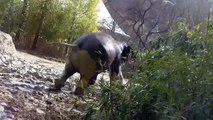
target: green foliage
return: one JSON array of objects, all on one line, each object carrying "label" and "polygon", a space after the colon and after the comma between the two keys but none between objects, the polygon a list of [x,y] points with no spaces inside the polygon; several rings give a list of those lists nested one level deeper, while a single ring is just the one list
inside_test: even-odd
[{"label": "green foliage", "polygon": [[10,1],[11,0],[1,0],[0,3],[0,26],[4,20],[4,17],[7,12],[7,9],[9,5]]},{"label": "green foliage", "polygon": [[99,0],[42,0],[29,0],[27,4],[26,15],[26,21],[22,21],[22,13],[24,2],[20,0],[0,0],[0,28],[4,31],[10,33],[16,33],[20,28],[19,24],[23,22],[27,22],[22,24],[26,25],[23,33],[29,37],[33,38],[35,36],[39,33],[39,37],[49,41],[58,41],[65,40],[69,42],[73,41],[81,35],[85,33],[97,31],[96,20],[96,6]]},{"label": "green foliage", "polygon": [[7,0],[1,0],[0,3],[0,26],[2,24],[3,20],[3,16],[5,15],[6,9],[8,5],[9,1]]},{"label": "green foliage", "polygon": [[[94,1],[88,0],[84,1],[80,0],[76,1],[76,0],[63,1],[55,0],[31,0],[29,4],[29,14],[28,31],[31,33],[35,33],[38,28],[39,24],[41,24],[40,22],[42,22],[42,28],[41,37],[43,37],[50,41],[54,40],[58,40],[62,39],[63,40],[67,39],[68,41],[72,41],[74,40],[81,35],[88,32],[92,32],[97,31],[96,24],[96,18],[94,9],[97,4],[97,0],[92,0]],[[86,9],[90,7],[94,8],[92,9]]]},{"label": "green foliage", "polygon": [[[213,42],[209,36],[207,36],[208,40],[206,40],[206,34],[202,33],[200,27],[196,26],[194,30],[181,29],[177,32],[172,32],[168,38],[158,43],[157,47],[148,50],[138,55],[138,69],[133,74],[126,85],[122,85],[116,82],[113,86],[103,83],[101,89],[100,100],[95,102],[88,107],[88,113],[84,119],[99,119],[132,120],[178,120],[185,119],[202,120],[213,119],[213,71],[212,73],[213,65]],[[209,27],[209,31],[213,30],[213,27]]]},{"label": "green foliage", "polygon": [[[96,22],[96,8],[98,1],[99,0],[80,0],[76,1],[70,1],[68,5],[70,6],[69,9],[71,10],[69,10],[71,14],[70,19],[68,25],[69,23],[69,31],[67,33],[68,42],[70,42],[76,39],[81,35],[84,33],[93,32],[97,31]],[[75,11],[72,10],[75,9]]]},{"label": "green foliage", "polygon": [[0,29],[11,34],[18,29],[18,26],[17,25],[19,21],[21,10],[21,1],[19,0],[1,0],[0,3]]}]

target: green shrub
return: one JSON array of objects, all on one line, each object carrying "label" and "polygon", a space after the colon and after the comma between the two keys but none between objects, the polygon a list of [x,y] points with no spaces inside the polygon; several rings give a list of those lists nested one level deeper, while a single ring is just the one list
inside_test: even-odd
[{"label": "green shrub", "polygon": [[116,82],[111,86],[105,82],[101,84],[100,100],[92,102],[84,119],[97,119],[129,120],[178,120],[183,119],[204,120],[213,119],[213,53],[213,42],[209,37],[209,40],[205,40],[205,35],[200,34],[198,29],[195,33],[194,30],[190,31],[186,30],[180,30],[167,38],[156,47],[139,54],[137,59],[138,68],[129,79],[129,81],[126,85],[122,85]]}]

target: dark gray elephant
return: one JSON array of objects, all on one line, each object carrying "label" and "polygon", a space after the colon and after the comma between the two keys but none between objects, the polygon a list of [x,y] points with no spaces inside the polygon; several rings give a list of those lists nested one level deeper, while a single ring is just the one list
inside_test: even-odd
[{"label": "dark gray elephant", "polygon": [[131,47],[126,44],[127,43],[117,41],[113,39],[110,35],[100,32],[96,32],[98,33],[93,33],[87,34],[82,36],[74,42],[75,48],[71,53],[66,63],[64,71],[60,79],[55,80],[55,90],[60,90],[60,88],[64,86],[64,84],[68,78],[72,75],[77,72],[81,74],[81,79],[77,85],[75,92],[76,95],[81,95],[85,92],[83,90],[90,85],[94,84],[98,74],[104,71],[105,70],[109,70],[110,76],[110,80],[116,79],[114,77],[119,74],[122,80],[124,78],[123,77],[121,69],[121,64],[125,62],[128,58],[131,52]]}]

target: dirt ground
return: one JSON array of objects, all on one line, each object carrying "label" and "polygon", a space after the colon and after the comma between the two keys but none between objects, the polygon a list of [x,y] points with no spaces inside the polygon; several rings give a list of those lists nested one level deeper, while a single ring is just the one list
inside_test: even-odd
[{"label": "dirt ground", "polygon": [[[48,89],[53,83],[54,79],[59,78],[62,72],[65,64],[45,59],[23,52],[17,51],[14,55],[2,54],[0,56],[0,120],[78,120],[82,119],[85,114],[86,108],[85,110],[86,99],[89,100],[90,98],[83,99],[76,96],[72,94],[72,90],[73,86],[68,81],[62,91],[58,93],[53,93],[48,91]],[[78,79],[78,75],[73,75],[75,76],[70,78],[72,82],[72,80]]]},{"label": "dirt ground", "polygon": [[14,55],[21,59],[26,61],[27,62],[35,63],[40,65],[44,65],[44,66],[52,68],[50,67],[53,67],[55,69],[61,70],[61,72],[64,68],[64,63],[61,63],[45,59],[31,54],[25,52],[19,51],[17,51]]}]

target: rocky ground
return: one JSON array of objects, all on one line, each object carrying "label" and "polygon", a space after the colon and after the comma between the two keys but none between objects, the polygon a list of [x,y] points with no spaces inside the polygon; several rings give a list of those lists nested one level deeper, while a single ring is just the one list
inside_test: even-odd
[{"label": "rocky ground", "polygon": [[[72,90],[69,88],[73,88],[73,84],[67,83],[61,92],[57,93],[51,93],[47,90],[53,83],[54,79],[58,78],[63,70],[64,64],[62,63],[55,62],[33,56],[29,54],[17,51],[14,55],[4,53],[0,53],[0,120],[9,120],[7,119],[16,120],[30,120],[28,119],[35,120],[76,120],[81,119],[85,112],[84,106],[85,100],[77,97],[72,94]],[[76,75],[69,81],[75,81],[72,79],[78,79],[78,75]]]},{"label": "rocky ground", "polygon": [[86,94],[82,97],[78,97],[72,94],[75,86],[76,80],[79,80],[79,74],[75,74],[67,81],[65,85],[60,92],[54,93],[48,90],[50,86],[52,86],[55,79],[59,79],[63,71],[64,67],[64,63],[55,62],[50,60],[44,59],[28,53],[24,52],[17,51],[13,42],[12,37],[8,34],[0,31],[0,120],[77,120],[81,119],[85,116],[88,105],[89,104],[93,103],[94,100],[98,100],[99,89],[98,85],[100,80],[109,81],[109,75],[105,73],[98,75],[98,80],[94,86],[89,87],[89,89],[85,90]]}]

